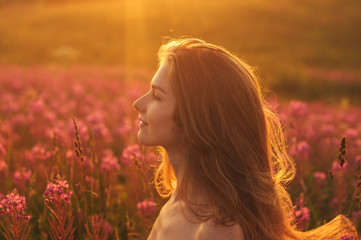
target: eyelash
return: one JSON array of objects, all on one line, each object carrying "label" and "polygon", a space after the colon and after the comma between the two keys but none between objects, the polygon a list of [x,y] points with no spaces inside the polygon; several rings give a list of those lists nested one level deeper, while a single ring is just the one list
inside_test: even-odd
[{"label": "eyelash", "polygon": [[154,91],[152,91],[152,95],[153,99],[158,100],[160,100],[160,98],[156,96]]}]

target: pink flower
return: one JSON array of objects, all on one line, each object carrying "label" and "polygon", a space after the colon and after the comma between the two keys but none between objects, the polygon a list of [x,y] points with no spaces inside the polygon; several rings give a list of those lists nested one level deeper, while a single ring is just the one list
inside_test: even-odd
[{"label": "pink flower", "polygon": [[58,239],[74,239],[72,235],[73,235],[74,229],[73,224],[74,216],[72,216],[72,211],[68,211],[71,209],[70,201],[72,193],[69,189],[69,184],[58,175],[57,175],[55,183],[49,183],[43,195],[46,206],[51,212],[51,220],[49,221],[50,225],[50,231],[52,236],[57,236]]},{"label": "pink flower", "polygon": [[321,146],[324,150],[329,151],[332,149],[338,149],[340,144],[340,140],[337,138],[331,137],[327,137],[323,139],[322,139],[320,143]]},{"label": "pink flower", "polygon": [[47,139],[53,141],[54,135],[56,138],[57,144],[58,146],[61,145],[67,144],[69,141],[70,143],[72,142],[67,135],[66,132],[63,131],[64,127],[62,122],[58,121],[60,122],[56,122],[55,126],[53,128],[49,128],[46,133]]},{"label": "pink flower", "polygon": [[305,206],[305,201],[303,193],[301,193],[295,204],[293,208],[292,214],[296,222],[297,228],[302,229],[303,229],[306,227],[310,220],[310,213],[309,208]]},{"label": "pink flower", "polygon": [[123,121],[123,123],[114,130],[115,134],[116,134],[122,137],[127,135],[131,133],[133,129],[132,122],[129,118],[125,118]]},{"label": "pink flower", "polygon": [[339,238],[339,240],[357,240],[353,235],[346,233],[348,234],[346,234]]},{"label": "pink flower", "polygon": [[290,152],[291,155],[297,157],[295,158],[305,160],[309,156],[310,148],[309,144],[305,141],[300,141],[291,147]]},{"label": "pink flower", "polygon": [[324,124],[326,125],[322,125],[319,130],[320,130],[322,136],[333,136],[337,134],[337,131],[334,125],[332,124]]},{"label": "pink flower", "polygon": [[295,212],[295,216],[299,222],[309,222],[310,220],[310,212],[308,208],[309,207],[300,207],[298,210],[296,207],[294,214]]},{"label": "pink flower", "polygon": [[7,172],[8,167],[5,161],[0,160],[0,174],[6,174]]},{"label": "pink flower", "polygon": [[137,205],[138,213],[145,216],[154,215],[156,211],[156,207],[153,201],[149,200],[144,200],[146,201],[139,202]]},{"label": "pink flower", "polygon": [[98,111],[96,112],[94,112],[86,117],[86,121],[88,124],[95,125],[101,123],[103,123],[104,119],[105,118],[104,113],[102,113]]},{"label": "pink flower", "polygon": [[72,87],[72,91],[75,97],[76,96],[80,96],[84,95],[85,90],[83,86],[79,84],[74,84]]},{"label": "pink flower", "polygon": [[20,218],[22,218],[28,220],[31,218],[25,214],[26,207],[25,198],[24,196],[21,196],[16,193],[10,193],[1,199],[0,204],[0,215],[5,213],[6,214],[10,215],[11,214],[15,214]]},{"label": "pink flower", "polygon": [[104,231],[109,235],[112,235],[113,233],[113,228],[109,222],[105,220],[103,220],[103,226],[102,226]]},{"label": "pink flower", "polygon": [[48,122],[55,122],[57,119],[57,117],[55,113],[51,111],[47,111],[45,112],[44,113],[44,119]]},{"label": "pink flower", "polygon": [[347,129],[344,133],[345,136],[348,141],[353,141],[357,139],[358,134],[358,130],[353,128],[348,128],[350,129]]},{"label": "pink flower", "polygon": [[36,99],[29,103],[28,108],[29,112],[36,114],[38,114],[43,113],[45,109],[45,105],[42,99]]},{"label": "pink flower", "polygon": [[354,160],[356,164],[361,164],[361,154],[357,154],[359,155],[356,155],[355,160]]},{"label": "pink flower", "polygon": [[20,184],[29,183],[31,180],[32,173],[31,170],[24,171],[26,170],[22,169],[21,171],[15,171],[13,177],[14,177],[13,180],[15,184]]},{"label": "pink flower", "polygon": [[334,172],[338,172],[342,170],[340,169],[344,169],[346,170],[348,166],[348,162],[345,162],[341,168],[339,160],[335,160],[334,162],[333,160],[332,167],[332,171]]},{"label": "pink flower", "polygon": [[326,174],[324,172],[320,172],[318,171],[314,173],[314,177],[317,182],[320,182],[326,179]]},{"label": "pink flower", "polygon": [[98,123],[94,125],[93,124],[93,128],[94,136],[97,138],[102,139],[107,142],[110,142],[112,139],[112,137],[108,128],[104,123]]},{"label": "pink flower", "polygon": [[69,186],[67,182],[65,180],[61,180],[57,179],[55,183],[49,183],[47,186],[46,190],[43,194],[44,199],[45,197],[45,202],[47,203],[51,202],[51,203],[64,201],[66,203],[70,203],[70,199],[72,194],[72,191],[69,190]]},{"label": "pink flower", "polygon": [[288,108],[288,114],[295,117],[302,117],[306,115],[307,113],[307,104],[305,102],[292,100],[293,101],[290,101]]},{"label": "pink flower", "polygon": [[343,205],[346,203],[346,198],[344,197],[341,199],[337,198],[339,197],[334,197],[330,202],[330,204],[331,208],[335,209],[339,208],[337,207]]},{"label": "pink flower", "polygon": [[95,182],[96,181],[94,177],[86,176],[85,177],[85,184],[90,188]]},{"label": "pink flower", "polygon": [[4,147],[2,143],[0,143],[0,157],[3,157],[6,153],[5,147]]},{"label": "pink flower", "polygon": [[354,213],[353,211],[351,215],[354,222],[355,221],[356,222],[361,220],[361,211],[360,210],[355,212]]},{"label": "pink flower", "polygon": [[103,156],[101,159],[100,168],[100,172],[103,173],[108,173],[113,172],[120,169],[120,166],[118,162],[118,159],[114,156],[112,151],[108,149],[103,152]]},{"label": "pink flower", "polygon": [[139,145],[135,144],[133,145],[129,145],[123,150],[121,162],[123,166],[133,165],[135,159],[139,161],[139,162],[143,162],[144,160],[144,158],[140,150]]},{"label": "pink flower", "polygon": [[44,161],[48,160],[51,156],[52,155],[50,152],[46,151],[44,147],[39,145],[35,145],[30,151],[28,149],[25,153],[25,156],[26,160],[31,162],[33,163],[39,161]]}]

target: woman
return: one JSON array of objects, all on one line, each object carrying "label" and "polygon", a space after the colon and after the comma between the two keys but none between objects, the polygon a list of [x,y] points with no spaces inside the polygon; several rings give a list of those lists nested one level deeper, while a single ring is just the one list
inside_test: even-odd
[{"label": "woman", "polygon": [[162,146],[165,150],[164,158],[155,175],[156,187],[161,196],[171,197],[162,209],[148,239],[166,240],[179,239],[195,240],[268,239],[337,239],[345,232],[351,232],[354,236],[358,235],[345,217],[340,216],[331,222],[315,230],[304,233],[297,231],[289,214],[292,208],[290,197],[283,186],[294,178],[294,163],[287,154],[280,124],[274,113],[270,111],[262,96],[257,80],[249,66],[223,48],[197,39],[188,38],[170,41],[160,48],[159,57],[160,66],[151,83],[151,90],[134,102],[134,107],[139,113],[140,120],[138,138],[140,143],[149,146]]}]

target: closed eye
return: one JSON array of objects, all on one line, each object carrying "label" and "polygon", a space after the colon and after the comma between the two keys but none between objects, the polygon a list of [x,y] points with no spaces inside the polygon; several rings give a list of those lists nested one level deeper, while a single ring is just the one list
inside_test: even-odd
[{"label": "closed eye", "polygon": [[155,92],[153,89],[152,94],[153,99],[158,100],[162,100],[157,96],[156,96]]}]

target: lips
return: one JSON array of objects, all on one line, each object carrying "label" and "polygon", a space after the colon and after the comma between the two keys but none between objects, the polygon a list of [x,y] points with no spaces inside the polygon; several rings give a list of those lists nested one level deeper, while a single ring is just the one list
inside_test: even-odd
[{"label": "lips", "polygon": [[139,118],[140,121],[139,124],[140,127],[146,126],[149,124],[143,120],[141,119],[143,118]]}]

